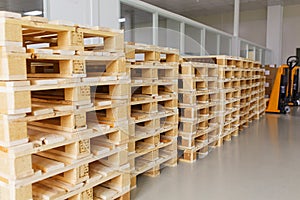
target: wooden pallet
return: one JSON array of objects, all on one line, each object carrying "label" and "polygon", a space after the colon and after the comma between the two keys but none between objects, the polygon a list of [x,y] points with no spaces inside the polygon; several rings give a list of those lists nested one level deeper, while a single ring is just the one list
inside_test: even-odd
[{"label": "wooden pallet", "polygon": [[[23,161],[24,165],[29,166],[37,162],[31,161],[31,156],[32,154],[56,160],[62,162],[66,165],[73,165],[78,160],[84,160],[93,152],[95,142],[96,140],[101,147],[106,143],[112,147],[124,144],[128,138],[127,134],[117,129],[113,129],[105,131],[97,127],[99,131],[93,130],[88,130],[74,133],[73,135],[59,131],[52,130],[52,134],[45,134],[42,136],[36,135],[41,131],[51,131],[51,129],[40,128],[31,126],[29,130],[30,134],[31,143],[28,144],[7,149],[3,149],[1,153],[4,159],[12,161],[10,166],[3,166],[1,171],[2,177],[9,180],[18,179],[32,174],[28,168],[22,167],[23,165],[19,165],[18,160]],[[10,172],[10,168],[20,169],[19,170]]]},{"label": "wooden pallet", "polygon": [[128,197],[129,187],[129,175],[123,174],[119,172],[116,172],[105,166],[100,164],[101,165],[92,165],[92,166],[89,172],[91,175],[90,179],[87,180],[85,184],[77,185],[74,186],[66,184],[66,183],[56,179],[47,179],[38,183],[33,185],[33,196],[37,198],[44,196],[48,197],[50,199],[64,199],[68,198],[73,199],[96,199],[105,198],[116,199],[124,196]]},{"label": "wooden pallet", "polygon": [[236,67],[236,63],[239,59],[237,57],[229,56],[196,56],[194,57],[188,57],[192,59],[193,59],[194,62],[209,63],[213,64],[217,64],[221,67]]},{"label": "wooden pallet", "polygon": [[234,76],[234,74],[232,68],[226,67],[220,67],[218,70],[218,78],[224,80],[232,79]]},{"label": "wooden pallet", "polygon": [[253,68],[255,61],[249,59],[243,58],[238,58],[239,61],[238,62],[236,66],[239,68],[245,69],[252,68]]},{"label": "wooden pallet", "polygon": [[181,158],[179,160],[182,162],[193,163],[197,161],[197,159],[201,159],[205,158],[208,154],[209,153],[209,149],[208,142],[206,141],[204,142],[199,143],[197,147],[191,150],[184,150],[182,154],[183,154]]},{"label": "wooden pallet", "polygon": [[[6,127],[1,133],[0,144],[5,147],[20,144],[26,142],[27,134],[25,130],[27,130],[27,123],[36,124],[34,125],[40,124],[40,126],[55,129],[67,131],[73,131],[82,130],[82,128],[86,128],[85,119],[85,113],[89,111],[102,110],[102,112],[115,117],[120,116],[120,107],[116,107],[116,102],[112,107],[112,100],[93,98],[93,105],[91,102],[91,98],[89,86],[83,86],[83,93],[81,92],[80,87],[78,92],[78,87],[65,89],[65,94],[61,93],[63,98],[66,93],[65,98],[72,100],[80,100],[74,106],[74,102],[66,100],[60,100],[59,93],[52,89],[49,93],[34,93],[32,94],[42,98],[34,98],[34,101],[29,101],[27,110],[31,113],[26,114],[20,114],[12,116],[5,114],[24,112],[24,109],[9,109],[3,112],[1,119],[1,123]],[[9,100],[21,101],[21,102],[28,101],[24,95],[22,101],[21,99],[18,93],[14,93],[13,97]],[[53,91],[56,99],[48,100],[48,98],[52,91]],[[25,131],[17,131],[12,127],[17,127]],[[106,118],[102,117],[102,120],[107,120]],[[99,97],[102,97],[102,93],[100,93]],[[123,119],[127,117],[124,115]],[[114,90],[112,93],[117,91]]]},{"label": "wooden pallet", "polygon": [[218,65],[206,63],[192,62],[184,62],[180,64],[179,68],[179,72],[182,77],[196,77],[200,78],[213,77],[217,77],[218,75]]},{"label": "wooden pallet", "polygon": [[233,87],[233,81],[230,79],[226,80],[219,80],[218,83],[218,88],[221,89],[232,89]]},{"label": "wooden pallet", "polygon": [[186,106],[180,106],[180,110],[179,108],[180,113],[180,117],[181,121],[195,121],[205,119],[209,116],[210,112],[209,111],[209,107],[212,106],[217,105],[214,103],[211,103],[207,104],[200,104],[197,106],[190,107]]},{"label": "wooden pallet", "polygon": [[28,49],[27,52],[31,52],[30,54],[31,58],[27,60],[27,77],[30,78],[41,77],[45,78],[49,77],[53,78],[54,77],[59,78],[66,77],[70,78],[75,77],[86,77],[109,76],[115,76],[118,78],[126,75],[126,66],[124,58],[124,54],[120,53],[108,53],[108,55],[103,54],[79,55],[66,55],[56,54],[52,52],[47,52],[43,53],[43,51],[38,49]]},{"label": "wooden pallet", "polygon": [[[179,61],[179,50],[170,48],[158,47],[159,46],[141,44],[137,43],[130,42],[125,45],[126,51],[126,59],[130,62],[142,61],[143,62],[161,62],[174,63],[178,63]],[[137,57],[138,54],[142,56]]]},{"label": "wooden pallet", "polygon": [[127,63],[127,67],[130,72],[132,80],[141,80],[144,82],[149,81],[153,79],[164,80],[173,80],[175,77],[177,80],[178,74],[178,65],[173,63]]},{"label": "wooden pallet", "polygon": [[223,145],[225,141],[226,142],[230,142],[231,141],[233,136],[237,136],[239,131],[237,127],[234,127],[222,133],[220,136],[217,146],[219,146],[219,147]]},{"label": "wooden pallet", "polygon": [[205,127],[201,127],[196,131],[192,133],[188,132],[179,132],[180,139],[178,145],[178,149],[181,150],[192,149],[198,146],[199,143],[207,142],[209,138],[213,138],[211,137],[216,136],[220,133],[218,133],[219,128],[218,124],[209,123],[209,121],[205,121],[206,125]]},{"label": "wooden pallet", "polygon": [[[1,46],[8,46],[8,48],[3,48],[6,52],[6,58],[8,62],[18,64],[18,70],[13,70],[14,65],[7,65],[5,71],[0,76],[2,80],[24,80],[27,78],[25,65],[27,54],[24,54],[24,50],[22,46],[26,47],[28,52],[32,54],[31,58],[36,60],[57,60],[61,66],[61,73],[70,76],[83,74],[85,68],[82,57],[74,56],[76,54],[84,55],[84,51],[90,51],[92,44],[85,50],[84,40],[90,38],[102,38],[104,42],[103,46],[100,50],[95,47],[91,48],[93,52],[100,52],[98,55],[102,52],[118,52],[123,51],[123,43],[124,39],[123,32],[109,29],[100,28],[98,27],[88,28],[77,26],[73,24],[62,24],[59,22],[50,22],[43,18],[23,18],[14,16],[2,18],[3,22],[1,28],[5,34],[0,39]],[[43,44],[44,48],[35,50],[31,49],[31,44]],[[12,51],[18,59],[18,63],[13,60],[11,55]]]},{"label": "wooden pallet", "polygon": [[[99,160],[106,165],[112,163],[113,166],[117,166],[117,162],[119,166],[127,162],[125,154],[123,154],[127,152],[123,147],[121,148],[104,152],[104,150],[100,150],[103,152],[102,155],[95,154],[84,159],[78,160],[80,161],[73,164],[68,164],[64,161],[58,161],[59,157],[52,157],[51,160],[46,157],[42,156],[33,156],[33,166],[36,171],[35,175],[21,179],[14,183],[13,182],[10,184],[14,184],[18,187],[25,187],[29,184],[33,184],[33,193],[37,192],[40,193],[34,186],[39,185],[49,180],[54,180],[52,179],[60,180],[66,186],[75,187],[84,182],[89,180],[93,180],[93,178],[89,176],[89,169],[92,165],[87,163],[98,162]],[[11,189],[15,188],[10,185]],[[111,171],[115,171],[112,168]]]},{"label": "wooden pallet", "polygon": [[239,79],[243,77],[243,70],[239,68],[234,68],[233,70],[232,68],[233,76],[238,79]]},{"label": "wooden pallet", "polygon": [[135,158],[134,162],[132,164],[133,166],[131,174],[131,189],[133,189],[137,187],[137,177],[141,175],[145,175],[151,177],[156,177],[160,175],[161,170],[165,168],[166,167],[173,167],[177,166],[177,151],[175,151],[177,148],[176,141],[174,141],[173,145],[171,144],[158,149],[143,156],[138,158]]},{"label": "wooden pallet", "polygon": [[180,92],[191,91],[199,91],[204,92],[208,90],[208,80],[204,78],[180,78],[178,82],[178,87]]},{"label": "wooden pallet", "polygon": [[198,104],[203,104],[211,102],[215,102],[219,100],[218,97],[219,90],[210,90],[206,91],[192,92],[185,91],[187,92],[179,92],[179,96],[178,98],[179,102],[179,106],[186,106],[190,105],[191,106],[195,106]]},{"label": "wooden pallet", "polygon": [[179,146],[180,152],[179,150],[179,154],[183,154],[182,155],[179,160],[183,162],[192,163],[196,162],[198,159],[202,159],[206,157],[209,153],[210,152],[218,146],[219,138],[218,129],[216,129],[214,128],[207,132],[209,133],[203,137],[199,138],[194,141],[196,141],[195,146],[191,148],[187,148]]}]

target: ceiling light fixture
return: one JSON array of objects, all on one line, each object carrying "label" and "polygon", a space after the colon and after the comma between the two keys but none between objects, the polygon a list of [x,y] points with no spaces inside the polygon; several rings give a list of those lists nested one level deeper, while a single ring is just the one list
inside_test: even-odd
[{"label": "ceiling light fixture", "polygon": [[126,19],[125,18],[121,18],[117,20],[120,22],[118,23],[122,23],[126,21]]},{"label": "ceiling light fixture", "polygon": [[32,16],[37,16],[42,14],[44,12],[37,10],[33,10],[35,11],[30,11],[22,13],[25,15]]}]

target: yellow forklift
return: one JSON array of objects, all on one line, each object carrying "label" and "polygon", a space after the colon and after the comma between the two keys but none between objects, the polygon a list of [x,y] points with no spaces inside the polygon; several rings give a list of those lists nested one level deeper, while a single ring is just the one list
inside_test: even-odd
[{"label": "yellow forklift", "polygon": [[286,114],[290,112],[290,106],[296,106],[300,105],[300,101],[299,100],[300,96],[299,89],[299,71],[300,67],[298,66],[299,60],[300,59],[296,56],[290,56],[287,60],[287,64],[279,67],[276,76],[274,84],[272,90],[269,102],[267,107],[266,112],[277,113],[282,113]]}]

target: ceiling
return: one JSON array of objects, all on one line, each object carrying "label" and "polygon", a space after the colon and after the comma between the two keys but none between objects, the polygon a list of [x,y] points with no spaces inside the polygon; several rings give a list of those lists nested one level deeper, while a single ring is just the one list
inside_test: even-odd
[{"label": "ceiling", "polygon": [[8,11],[21,13],[29,11],[38,10],[42,11],[43,9],[43,0],[0,0],[0,10],[4,11]]},{"label": "ceiling", "polygon": [[[190,18],[194,18],[199,16],[208,15],[219,13],[232,12],[234,8],[234,0],[163,0],[165,1],[159,0],[141,0],[143,1],[162,8],[170,11]],[[267,5],[276,5],[280,4],[287,5],[300,4],[300,0],[240,0],[241,10],[252,10],[266,8]]]}]

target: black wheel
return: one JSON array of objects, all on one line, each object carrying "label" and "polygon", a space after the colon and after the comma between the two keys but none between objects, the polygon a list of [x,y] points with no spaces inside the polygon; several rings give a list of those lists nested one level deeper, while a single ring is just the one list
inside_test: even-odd
[{"label": "black wheel", "polygon": [[292,69],[296,66],[297,66],[299,62],[299,58],[296,56],[292,56],[288,57],[287,61],[287,65],[288,65],[290,69]]}]

